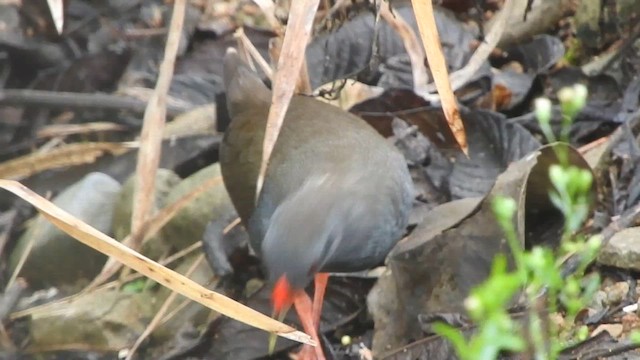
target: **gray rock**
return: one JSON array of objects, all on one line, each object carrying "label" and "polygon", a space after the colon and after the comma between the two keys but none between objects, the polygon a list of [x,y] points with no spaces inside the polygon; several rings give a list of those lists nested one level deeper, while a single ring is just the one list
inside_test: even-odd
[{"label": "gray rock", "polygon": [[235,211],[222,181],[219,164],[216,163],[205,168],[192,175],[184,180],[170,192],[167,198],[167,204],[171,204],[197,188],[206,181],[213,178],[219,177],[220,181],[215,185],[193,200],[180,211],[174,217],[162,230],[163,235],[174,247],[181,249],[201,240],[206,226],[209,221],[223,217],[228,217],[236,212]]},{"label": "gray rock", "polygon": [[77,349],[80,343],[83,348],[98,349],[102,351],[118,351],[131,346],[145,329],[149,321],[157,311],[164,299],[159,299],[149,291],[133,293],[113,287],[109,287],[81,294],[68,301],[57,302],[45,305],[36,316],[30,317],[30,339],[28,349],[38,350],[45,349]]},{"label": "gray rock", "polygon": [[631,227],[623,230],[615,234],[601,250],[597,259],[599,263],[626,269],[631,269],[636,271],[640,271],[640,227]]},{"label": "gray rock", "polygon": [[606,301],[606,305],[611,306],[616,306],[622,303],[628,295],[630,287],[628,282],[618,282],[610,286],[608,286],[603,290],[607,295]]},{"label": "gray rock", "polygon": [[[11,272],[15,269],[24,253],[30,251],[26,261],[20,272],[20,276],[25,277],[33,289],[51,286],[65,287],[83,284],[77,283],[90,280],[98,273],[106,260],[106,256],[95,250],[81,243],[57,228],[39,214],[29,224],[26,232],[18,241],[17,245],[10,256],[10,266]],[[102,232],[109,234],[111,229],[113,207],[116,199],[116,195],[121,187],[119,183],[107,175],[95,172],[87,175],[77,183],[69,187],[53,200],[54,204]]]},{"label": "gray rock", "polygon": [[588,306],[588,308],[593,310],[596,312],[602,311],[604,308],[606,304],[607,300],[607,293],[601,290],[598,290],[593,296],[590,300],[590,302]]},{"label": "gray rock", "polygon": [[[116,239],[121,241],[130,234],[131,228],[132,208],[136,176],[134,175],[125,182],[118,196],[114,211],[113,222],[113,232]],[[153,211],[156,212],[167,205],[167,197],[169,193],[182,179],[171,170],[163,169],[158,169],[156,176],[156,184],[155,199]],[[157,259],[164,254],[170,249],[170,245],[160,233],[145,242],[141,251],[144,255],[153,259]]]}]

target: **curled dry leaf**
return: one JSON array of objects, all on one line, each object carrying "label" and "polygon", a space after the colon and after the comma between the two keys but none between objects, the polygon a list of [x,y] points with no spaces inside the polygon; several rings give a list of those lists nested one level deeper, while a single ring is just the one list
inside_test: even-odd
[{"label": "curled dry leaf", "polygon": [[16,181],[8,180],[0,180],[0,187],[11,192],[36,207],[42,215],[57,227],[86,245],[117,259],[138,272],[180,294],[227,316],[247,324],[292,340],[308,344],[316,345],[308,335],[241,304],[223,295],[209,290],[186,277],[151,260],[123,245],[117,241],[74,217]]}]

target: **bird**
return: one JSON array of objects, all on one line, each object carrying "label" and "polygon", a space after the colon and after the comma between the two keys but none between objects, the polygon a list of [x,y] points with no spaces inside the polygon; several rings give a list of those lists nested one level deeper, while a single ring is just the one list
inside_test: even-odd
[{"label": "bird", "polygon": [[[380,264],[405,232],[413,200],[413,185],[404,156],[389,142],[363,120],[339,108],[308,96],[298,95],[293,96],[267,166],[260,195],[256,196],[257,181],[261,163],[264,135],[272,96],[271,91],[240,57],[234,49],[228,49],[224,59],[224,80],[228,110],[231,120],[220,145],[219,158],[224,185],[241,220],[249,235],[249,243],[266,268],[268,283],[273,284],[271,298],[275,316],[282,316],[293,304],[304,329],[319,345],[314,349],[306,348],[306,359],[324,359],[317,333],[325,288],[331,272],[352,272],[365,270]],[[315,285],[313,302],[304,290],[313,281]]]}]

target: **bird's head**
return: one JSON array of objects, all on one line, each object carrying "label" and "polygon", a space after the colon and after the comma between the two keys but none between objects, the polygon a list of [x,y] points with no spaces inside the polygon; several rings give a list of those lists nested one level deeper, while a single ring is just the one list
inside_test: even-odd
[{"label": "bird's head", "polygon": [[275,282],[272,294],[272,301],[274,314],[278,317],[285,313],[289,309],[293,302],[294,291],[289,282],[285,273]]},{"label": "bird's head", "polygon": [[272,301],[274,313],[283,316],[287,309],[293,304],[295,295],[301,293],[309,285],[332,251],[336,244],[340,239],[332,233],[331,229],[327,230],[320,224],[299,223],[296,216],[291,217],[286,221],[280,221],[269,228],[262,245],[262,255],[268,274],[269,282],[273,284]]},{"label": "bird's head", "polygon": [[[335,230],[337,226],[327,216],[309,217],[311,211],[300,208],[296,211],[287,204],[282,204],[274,213],[262,243],[261,250],[263,260],[268,273],[269,281],[273,286],[271,297],[273,308],[273,317],[282,321],[293,304],[307,297],[304,289],[311,282],[318,271],[334,250],[341,238]],[[312,319],[311,309],[304,310],[296,307],[300,319]],[[273,351],[276,339],[272,333],[269,343],[269,352]]]},{"label": "bird's head", "polygon": [[[273,317],[282,321],[293,304],[296,304],[296,309],[301,322],[312,318],[311,308],[301,309],[298,302],[308,299],[304,289],[312,280],[330,253],[332,245],[339,241],[330,231],[321,229],[320,225],[313,222],[307,226],[297,220],[298,215],[289,215],[286,221],[275,222],[269,228],[262,245],[262,256],[269,275],[269,281],[274,284],[271,296],[273,311]],[[275,347],[276,337],[272,335],[269,342],[269,352],[271,353]],[[273,217],[278,218],[281,216],[277,210]]]},{"label": "bird's head", "polygon": [[327,177],[318,177],[310,180],[276,208],[268,223],[267,229],[261,245],[261,253],[264,264],[267,270],[270,283],[274,284],[272,299],[274,310],[279,315],[293,303],[295,292],[303,291],[311,282],[316,274],[334,254],[338,246],[342,240],[345,224],[349,217],[343,213],[349,210],[343,207],[344,202],[337,201],[330,191],[320,191],[320,187],[327,186]]}]

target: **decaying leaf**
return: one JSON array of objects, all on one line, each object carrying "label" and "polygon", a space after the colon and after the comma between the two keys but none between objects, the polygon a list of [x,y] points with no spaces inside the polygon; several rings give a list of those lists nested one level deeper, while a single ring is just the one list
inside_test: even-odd
[{"label": "decaying leaf", "polygon": [[548,178],[548,168],[558,162],[554,149],[563,148],[570,154],[569,158],[570,164],[586,169],[590,169],[577,151],[564,144],[553,144],[542,148],[513,163],[498,178],[490,193],[485,198],[467,198],[440,205],[430,212],[408,238],[399,243],[389,256],[390,274],[383,275],[370,296],[369,303],[376,322],[376,332],[374,340],[374,352],[405,345],[405,340],[425,337],[419,322],[419,315],[464,312],[463,302],[470,290],[488,276],[494,256],[499,253],[507,253],[508,249],[502,230],[496,221],[491,206],[492,199],[497,196],[509,196],[519,204],[514,222],[521,245],[546,244],[557,245],[564,220],[548,199],[552,186]]}]

